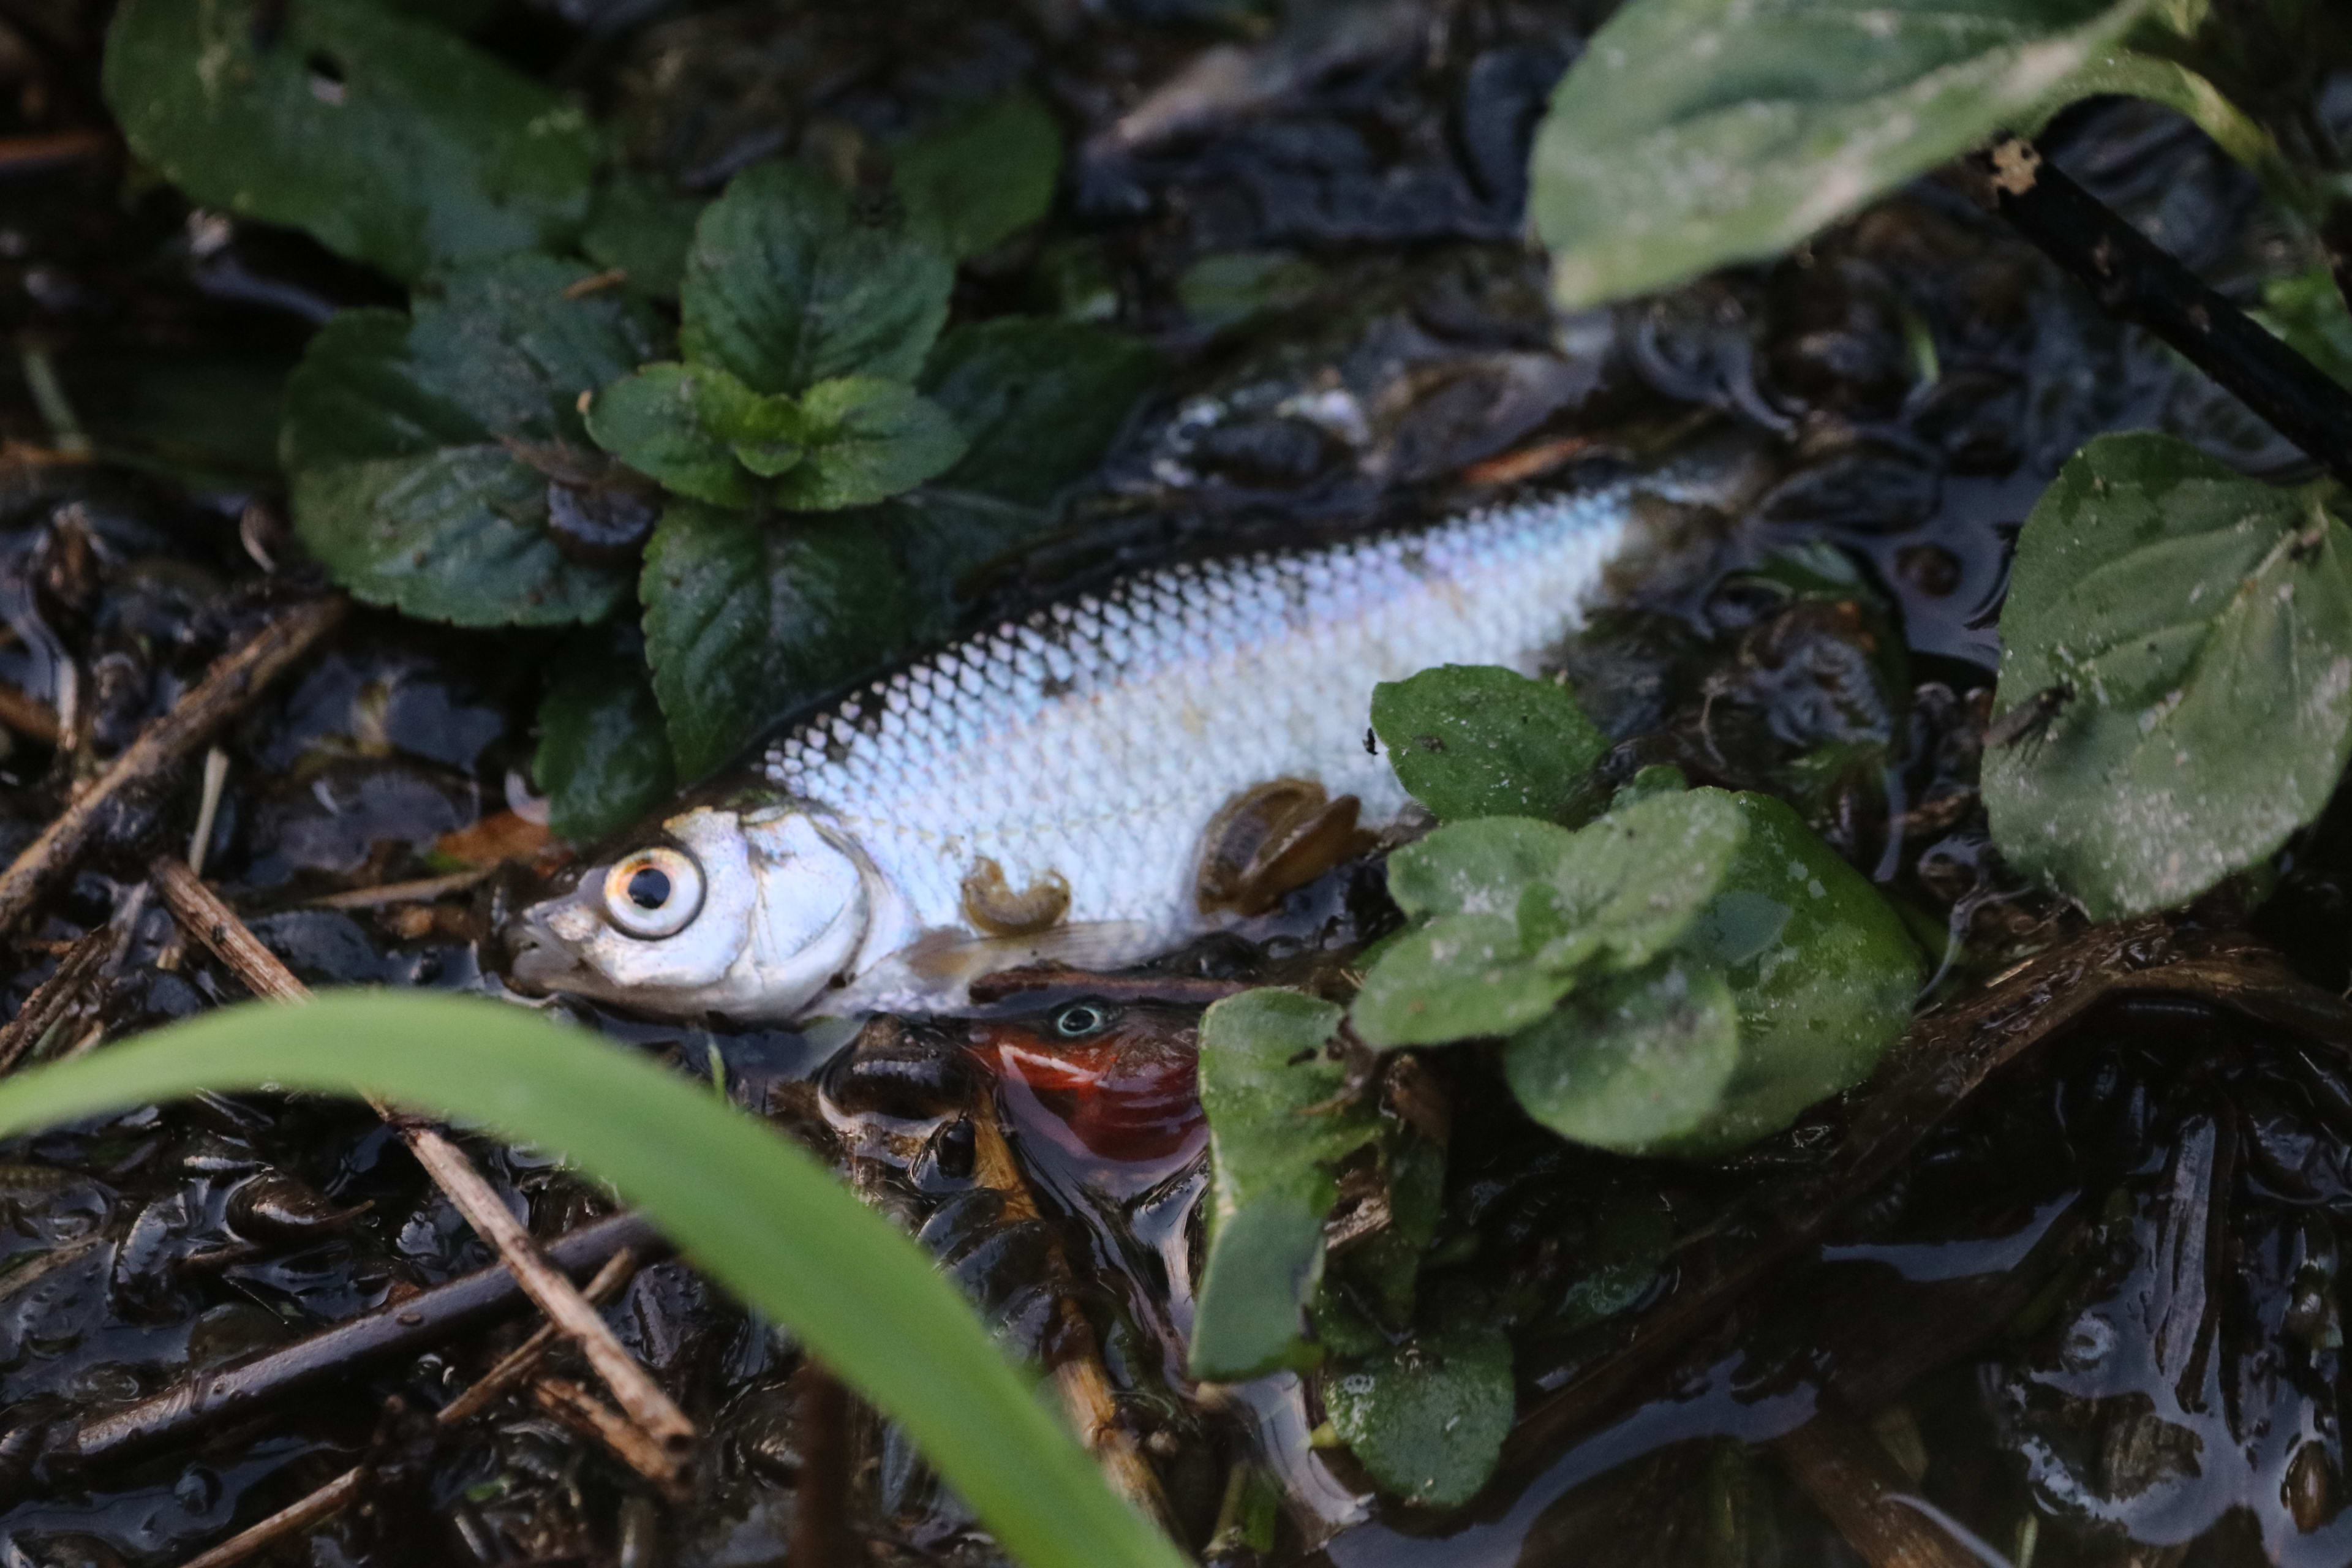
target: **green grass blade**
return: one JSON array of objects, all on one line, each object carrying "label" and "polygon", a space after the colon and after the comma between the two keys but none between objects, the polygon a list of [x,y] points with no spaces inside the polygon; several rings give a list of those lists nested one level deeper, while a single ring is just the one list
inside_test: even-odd
[{"label": "green grass blade", "polygon": [[650,1215],[701,1269],[740,1299],[792,1329],[827,1364],[905,1429],[1011,1553],[1030,1568],[1180,1568],[1185,1558],[1107,1487],[1087,1454],[914,1242],[861,1204],[813,1157],[759,1122],[642,1058],[519,1007],[483,1000],[422,993],[344,992],[297,1005],[251,1004],[224,1010],[0,1084],[0,1136],[205,1090],[273,1089],[374,1094],[397,1105],[490,1126],[508,1137],[560,1152]]}]

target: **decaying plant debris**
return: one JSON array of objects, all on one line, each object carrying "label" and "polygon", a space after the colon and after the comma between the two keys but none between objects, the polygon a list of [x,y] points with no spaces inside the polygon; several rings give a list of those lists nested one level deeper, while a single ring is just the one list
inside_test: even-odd
[{"label": "decaying plant debris", "polygon": [[[0,0],[0,272],[17,374],[0,398],[0,922],[9,942],[0,1075],[82,1057],[242,998],[354,984],[504,992],[497,930],[549,874],[785,711],[927,640],[1146,563],[1339,536],[1700,450],[1738,465],[1737,496],[1676,510],[1559,666],[1576,732],[1507,778],[1447,775],[1435,718],[1391,687],[1373,721],[1438,739],[1406,785],[1448,824],[1508,814],[1572,826],[1690,787],[1774,797],[1871,889],[1922,982],[1916,1014],[1865,1080],[1760,1137],[1564,1140],[1504,1043],[1437,1028],[1396,1049],[1359,1002],[1410,944],[1385,843],[1223,936],[1133,972],[1012,971],[975,987],[980,1019],[874,1018],[854,1032],[654,1023],[583,1001],[541,1002],[771,1122],[917,1240],[1050,1399],[1114,1492],[1207,1563],[2336,1563],[2346,1560],[2339,1231],[2352,1223],[2352,1054],[2342,703],[2313,697],[2287,726],[2235,687],[2124,692],[2113,600],[2063,596],[2058,569],[2003,605],[2019,525],[2125,490],[2223,521],[2157,542],[2304,609],[2275,643],[2328,652],[2348,363],[2341,148],[2352,144],[2352,39],[2293,0],[2175,40],[2235,121],[2097,98],[2006,142],[1941,99],[1873,149],[1875,202],[1783,236],[1762,208],[1699,205],[1679,231],[1588,221],[1640,136],[1702,136],[1662,53],[1651,125],[1550,93],[1611,6],[741,5],[267,3],[238,10],[235,44],[334,157],[408,133],[366,90],[373,49],[449,49],[436,116],[543,132],[497,185],[454,143],[394,172],[431,223],[291,164],[243,167],[253,132],[167,142],[179,86],[124,100],[184,20],[144,0],[109,64],[103,6]],[[11,1564],[969,1563],[1006,1555],[905,1433],[584,1173],[536,1148],[316,1097],[235,1092],[101,1116],[14,1141],[0,1162],[0,1547]],[[1276,987],[1313,1015],[1294,1114],[1316,1134],[1304,1306],[1221,1367],[1203,1360],[1214,1137],[1236,1150],[1250,1100],[1197,1068],[1204,1009],[1233,1022]],[[2243,789],[2211,854],[2018,853],[2020,822],[2078,818],[2096,764],[2137,811],[2168,781],[2126,732],[2235,710],[2231,745],[2183,759],[2181,789]],[[750,234],[785,219],[890,288],[898,310],[782,358],[724,325],[766,283],[694,236],[708,211]],[[2084,90],[2159,93],[2138,6],[2052,4],[2016,42],[2110,61]],[[393,468],[449,506],[399,547],[507,542],[435,577],[333,520],[376,515]],[[814,265],[785,302],[814,321],[840,297]],[[1832,131],[1884,110],[1869,92],[1805,110]],[[2230,556],[2227,525],[2266,506],[2261,551]],[[423,437],[393,415],[448,398]]]}]

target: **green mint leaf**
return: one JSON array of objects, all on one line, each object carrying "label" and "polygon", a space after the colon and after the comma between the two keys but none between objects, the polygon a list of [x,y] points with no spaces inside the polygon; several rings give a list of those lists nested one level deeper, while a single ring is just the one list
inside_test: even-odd
[{"label": "green mint leaf", "polygon": [[785,713],[845,684],[903,648],[909,617],[898,565],[886,535],[861,520],[798,518],[786,526],[763,525],[746,514],[681,501],[666,511],[647,549],[640,587],[647,657],[681,779],[691,782],[730,760]]},{"label": "green mint leaf", "polygon": [[1023,89],[1001,98],[940,128],[912,138],[893,151],[894,184],[913,228],[931,236],[944,251],[959,260],[981,255],[1045,216],[1051,205],[1063,156],[1062,135],[1049,110],[1032,94]]},{"label": "green mint leaf", "polygon": [[1731,989],[1719,973],[1672,954],[1630,973],[1609,976],[1580,990],[1569,1005],[1517,1035],[1504,1054],[1507,1080],[1520,1104],[1535,1120],[1572,1141],[1626,1153],[1643,1153],[1665,1142],[1697,1132],[1718,1109],[1741,1056],[1738,1010]]},{"label": "green mint leaf", "polygon": [[1476,913],[1517,916],[1526,891],[1564,862],[1578,841],[1572,831],[1555,825],[1521,817],[1494,817],[1451,824],[1397,851],[1389,859],[1388,876],[1390,894],[1408,915]]},{"label": "green mint leaf", "polygon": [[1312,1359],[1304,1338],[1304,1311],[1321,1273],[1323,1221],[1337,1197],[1335,1163],[1378,1135],[1377,1118],[1369,1106],[1343,1102],[1346,1068],[1324,1054],[1343,1014],[1338,1005],[1293,991],[1262,988],[1220,1001],[1202,1016],[1199,1092],[1210,1129],[1213,1173],[1209,1203],[1209,1244],[1190,1352],[1191,1371],[1197,1377],[1230,1382]]},{"label": "green mint leaf", "polygon": [[681,286],[682,342],[688,360],[725,368],[759,393],[796,395],[828,378],[856,374],[912,380],[945,320],[954,267],[935,247],[904,231],[856,216],[847,195],[824,177],[787,163],[765,163],[737,176],[698,219]]},{"label": "green mint leaf", "polygon": [[1402,785],[1442,820],[1502,816],[1563,821],[1572,817],[1592,769],[1608,749],[1608,742],[1563,688],[1495,667],[1445,666],[1374,688],[1370,721]]},{"label": "green mint leaf", "polygon": [[1402,934],[1382,951],[1353,1004],[1349,1017],[1360,1037],[1377,1048],[1437,1044],[1467,1037],[1508,1035],[1546,1016],[1577,983],[1579,962],[1540,963],[1531,954],[1517,920],[1491,913],[1444,914]]},{"label": "green mint leaf", "polygon": [[593,397],[584,419],[588,434],[607,451],[678,495],[722,506],[749,507],[756,498],[757,487],[737,457],[730,432],[745,427],[761,399],[728,373],[715,368],[653,363],[600,390]]},{"label": "green mint leaf", "polygon": [[782,473],[774,491],[779,505],[796,510],[824,510],[873,504],[907,490],[949,469],[965,453],[966,442],[947,411],[904,383],[859,374],[819,382],[800,397],[797,422],[806,458]]},{"label": "green mint leaf", "polygon": [[313,0],[271,8],[267,0],[127,0],[113,16],[103,68],[104,93],[132,151],[196,201],[305,230],[331,249],[411,281],[440,267],[562,244],[584,221],[600,142],[581,110],[467,42],[373,0]]},{"label": "green mint leaf", "polygon": [[539,742],[532,762],[533,783],[549,796],[551,826],[566,839],[584,846],[619,829],[666,800],[675,789],[675,773],[663,718],[650,684],[639,637],[634,628],[622,628],[618,635],[588,636],[567,647],[538,713]]},{"label": "green mint leaf", "polygon": [[1773,257],[1890,189],[2006,129],[2027,131],[2077,92],[2069,79],[2107,54],[2147,7],[2144,0],[1631,0],[1596,32],[1555,93],[1532,152],[1529,219],[1552,258],[1554,295],[1571,309],[1671,286],[1727,262]]},{"label": "green mint leaf", "polygon": [[1511,1345],[1499,1328],[1459,1311],[1446,1326],[1324,1376],[1323,1400],[1334,1430],[1383,1489],[1412,1502],[1433,1509],[1457,1508],[1475,1496],[1494,1469],[1513,1420],[1515,1403]]},{"label": "green mint leaf", "polygon": [[2339,383],[2352,387],[2352,315],[2328,266],[2323,264],[2292,276],[2265,282],[2261,309],[2253,312],[2263,324]]},{"label": "green mint leaf", "polygon": [[468,625],[546,624],[599,618],[627,595],[631,570],[569,554],[549,527],[593,499],[607,462],[589,442],[576,406],[582,393],[616,379],[660,349],[659,326],[638,301],[613,293],[566,300],[564,288],[587,274],[583,267],[542,257],[518,257],[453,275],[439,296],[419,295],[410,316],[382,310],[346,310],[319,331],[288,383],[280,455],[289,474],[295,526],[310,552],[358,596],[422,616]]},{"label": "green mint leaf", "polygon": [[2329,487],[2283,488],[2247,479],[2174,437],[2143,433],[2099,437],[2069,461],[2024,523],[2004,611],[1995,723],[2017,731],[1986,750],[1981,785],[1996,844],[2017,868],[2048,879],[2103,921],[2183,903],[2270,856],[2326,805],[2352,751],[2352,540],[2322,505]]},{"label": "green mint leaf", "polygon": [[1005,317],[950,331],[933,349],[919,383],[923,391],[944,407],[971,441],[965,457],[943,477],[943,485],[1020,503],[1040,506],[1095,467],[1141,397],[1158,383],[1165,366],[1157,353],[1138,340],[1078,322]]}]

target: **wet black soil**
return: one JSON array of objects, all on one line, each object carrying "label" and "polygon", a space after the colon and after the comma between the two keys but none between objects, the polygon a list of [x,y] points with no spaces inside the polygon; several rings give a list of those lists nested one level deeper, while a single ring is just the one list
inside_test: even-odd
[{"label": "wet black soil", "polygon": [[[1597,5],[1307,7],[1284,26],[1208,4],[863,9],[557,0],[488,9],[484,41],[590,95],[642,164],[708,191],[751,161],[882,139],[955,99],[1027,80],[1065,117],[1074,151],[1055,222],[969,272],[959,308],[1057,310],[1150,335],[1179,368],[1047,548],[1002,565],[989,590],[1006,601],[1176,553],[1395,521],[1696,447],[1743,453],[1754,481],[1728,510],[1694,510],[1563,661],[1584,703],[1620,742],[1612,770],[1671,761],[1695,779],[1781,793],[1897,901],[1943,963],[1929,1002],[1947,1007],[2079,924],[1997,864],[1972,793],[2010,538],[2058,463],[2097,430],[2159,426],[2260,473],[2291,472],[2295,454],[2163,348],[2120,326],[1947,182],[1927,179],[1772,267],[1738,269],[1653,301],[1556,319],[1517,234],[1526,135]],[[1188,1058],[1193,1007],[1028,996],[986,1024],[879,1020],[852,1042],[564,1008],[776,1119],[918,1233],[1019,1353],[1051,1354],[1057,1297],[1083,1303],[1130,1423],[1199,1546],[1242,1464],[1286,1487],[1274,1562],[1359,1565],[1853,1563],[1774,1441],[1832,1402],[1870,1425],[1917,1499],[2017,1566],[2346,1562],[2336,1224],[2352,1225],[2352,1060],[2345,1037],[2288,1032],[2197,995],[2109,1002],[2020,1057],[1806,1241],[1603,1398],[1573,1401],[1694,1288],[1687,1237],[1765,1247],[1753,1203],[1822,1172],[1860,1112],[1836,1107],[1720,1169],[1643,1164],[1571,1150],[1517,1118],[1475,1052],[1437,1065],[1456,1152],[1433,1268],[1512,1325],[1526,1424],[1485,1497],[1444,1518],[1381,1501],[1343,1454],[1308,1443],[1320,1415],[1295,1380],[1203,1394],[1181,1376],[1204,1159]],[[70,1463],[78,1423],[484,1265],[488,1254],[372,1117],[322,1101],[218,1097],[72,1127],[0,1149],[0,1562],[51,1568],[175,1563],[362,1459],[378,1477],[365,1505],[273,1552],[283,1563],[749,1564],[784,1560],[810,1448],[793,1343],[669,1261],[644,1268],[608,1315],[707,1433],[681,1502],[662,1500],[594,1447],[520,1402],[436,1447],[418,1423],[530,1327],[476,1331],[131,1461]],[[26,372],[0,380],[0,683],[63,716],[63,739],[0,728],[0,853],[12,854],[226,646],[313,579],[280,521],[273,461],[276,381],[327,313],[395,297],[300,239],[187,207],[104,152],[0,168],[0,302],[20,365],[53,367],[98,456],[67,462]],[[361,614],[234,728],[205,872],[306,981],[501,990],[490,931],[553,861],[526,788],[538,645]],[[189,849],[201,791],[194,767],[133,799],[12,948],[0,1010],[12,1015],[74,938],[138,907],[91,999],[36,1047],[56,1058],[239,997],[242,988],[138,892],[151,853]],[[2073,113],[2045,142],[2070,170],[2220,286],[2242,293],[2277,261],[2252,182],[2177,118],[2116,103]],[[898,1434],[857,1411],[843,1430],[858,1555],[887,1563],[996,1558]],[[10,0],[0,10],[0,134],[104,130],[94,71],[103,6]],[[1389,918],[1368,866],[1297,894],[1255,946],[1221,942],[1168,966],[1192,977],[1290,975],[1337,962]],[[2297,848],[2258,930],[2311,982],[2352,980],[2342,916],[2352,860],[2339,811]],[[490,1179],[542,1237],[610,1212],[608,1197],[537,1152],[471,1142]],[[475,867],[485,878],[441,899],[339,910],[320,898]],[[973,1121],[1002,1121],[1040,1213],[975,1170]],[[1212,48],[1246,50],[1245,89],[1182,89]]]}]

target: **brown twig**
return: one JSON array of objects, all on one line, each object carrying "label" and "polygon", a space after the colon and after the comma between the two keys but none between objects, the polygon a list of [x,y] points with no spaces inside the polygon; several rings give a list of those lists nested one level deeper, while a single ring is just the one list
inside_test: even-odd
[{"label": "brown twig", "polygon": [[428,901],[471,889],[487,879],[498,868],[494,864],[434,877],[329,894],[309,900],[310,907],[342,910],[373,909],[410,902]]},{"label": "brown twig", "polygon": [[[1049,1349],[1050,1373],[1066,1414],[1116,1490],[1174,1538],[1181,1537],[1162,1487],[1131,1432],[1119,1420],[1110,1381],[1093,1330],[1075,1298],[1062,1293],[1055,1301],[1056,1323]],[[994,1114],[993,1100],[983,1095],[974,1111],[974,1179],[1003,1195],[1003,1218],[1007,1224],[1039,1218],[1039,1210]]]},{"label": "brown twig", "polygon": [[73,1007],[89,981],[104,964],[115,940],[112,925],[97,926],[74,942],[60,958],[50,975],[27,997],[15,1017],[0,1028],[0,1076],[12,1071],[30,1049]]},{"label": "brown twig", "polygon": [[608,1405],[578,1383],[542,1373],[530,1384],[530,1394],[535,1404],[569,1428],[604,1446],[632,1469],[661,1488],[674,1500],[684,1500],[679,1486],[681,1458],[653,1440],[639,1424]]},{"label": "brown twig", "polygon": [[113,134],[101,131],[70,131],[0,138],[0,174],[25,173],[101,155],[114,148]]},{"label": "brown twig", "polygon": [[1774,1442],[1773,1450],[1793,1479],[1870,1568],[1979,1568],[1979,1559],[1919,1509],[1904,1500],[1914,1490],[1877,1436],[1826,1396],[1810,1422]]},{"label": "brown twig", "polygon": [[65,872],[96,832],[113,796],[170,767],[245,707],[264,686],[300,657],[341,619],[346,602],[335,596],[308,603],[277,618],[219,659],[170,711],[152,721],[0,875],[0,935],[15,928],[49,881]]},{"label": "brown twig", "polygon": [[[383,1116],[459,1214],[499,1253],[534,1302],[576,1344],[626,1412],[656,1446],[676,1461],[690,1448],[696,1432],[690,1421],[625,1349],[572,1283],[547,1264],[536,1243],[461,1150],[437,1131],[371,1099],[369,1102]],[[151,864],[152,879],[174,916],[257,995],[276,1001],[300,1001],[310,991],[184,863],[167,855]]]},{"label": "brown twig", "polygon": [[[184,1564],[182,1568],[231,1568],[272,1543],[316,1526],[355,1501],[366,1485],[368,1471],[364,1465],[349,1469],[306,1496]],[[513,1387],[536,1368],[555,1338],[551,1326],[543,1325],[525,1344],[507,1356],[434,1416],[435,1427],[444,1432],[453,1429]],[[608,1300],[634,1272],[634,1257],[625,1248],[608,1259],[583,1292],[592,1301]]]},{"label": "brown twig", "polygon": [[57,744],[60,732],[58,714],[50,704],[11,685],[0,683],[0,725],[40,744],[53,746]]},{"label": "brown twig", "polygon": [[2339,479],[2352,483],[2352,392],[2345,389],[2047,161],[2029,142],[2011,137],[1987,153],[1983,173],[1997,208],[2022,235],[2084,283],[2109,313],[2140,326],[2173,348]]},{"label": "brown twig", "polygon": [[851,1471],[848,1457],[848,1394],[843,1384],[814,1357],[804,1357],[793,1378],[798,1414],[801,1468],[795,1482],[796,1509],[789,1563],[795,1568],[845,1568],[849,1561],[845,1515]]}]

